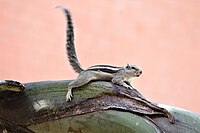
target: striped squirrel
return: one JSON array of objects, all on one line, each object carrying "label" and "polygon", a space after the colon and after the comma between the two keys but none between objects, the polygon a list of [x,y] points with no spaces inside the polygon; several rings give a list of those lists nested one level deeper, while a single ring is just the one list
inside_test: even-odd
[{"label": "striped squirrel", "polygon": [[57,6],[57,8],[61,8],[64,12],[67,20],[67,31],[66,29],[67,35],[66,44],[66,48],[68,59],[71,65],[75,72],[79,73],[79,75],[75,80],[70,83],[68,87],[68,91],[66,97],[66,101],[70,101],[72,98],[72,89],[82,86],[88,83],[93,80],[97,80],[110,81],[115,84],[123,86],[129,89],[133,89],[133,88],[130,84],[132,78],[135,77],[139,77],[142,73],[142,72],[141,68],[135,65],[129,65],[129,64],[123,67],[119,67],[108,65],[98,65],[92,66],[84,70],[81,66],[77,57],[74,44],[74,31],[73,24],[70,11],[65,7],[63,6]]}]

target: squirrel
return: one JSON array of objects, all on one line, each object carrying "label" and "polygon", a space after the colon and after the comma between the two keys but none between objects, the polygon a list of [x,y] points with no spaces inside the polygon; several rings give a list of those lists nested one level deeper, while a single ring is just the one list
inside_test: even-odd
[{"label": "squirrel", "polygon": [[82,86],[88,83],[93,80],[98,81],[96,80],[110,81],[115,84],[123,86],[129,89],[134,89],[131,85],[131,79],[134,77],[138,77],[142,74],[142,70],[139,66],[135,65],[131,65],[127,64],[127,65],[123,67],[119,67],[110,65],[95,65],[90,67],[86,69],[83,69],[77,57],[74,42],[74,31],[72,19],[70,11],[64,6],[56,6],[56,8],[60,8],[64,11],[67,21],[67,27],[66,34],[67,32],[66,44],[66,48],[68,59],[71,65],[75,72],[79,73],[78,77],[68,85],[68,91],[66,95],[66,101],[71,101],[72,97],[72,89]]}]

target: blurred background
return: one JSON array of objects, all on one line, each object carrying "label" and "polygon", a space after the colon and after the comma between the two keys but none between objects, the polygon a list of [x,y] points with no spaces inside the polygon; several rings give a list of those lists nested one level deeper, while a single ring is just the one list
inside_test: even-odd
[{"label": "blurred background", "polygon": [[118,66],[123,66],[128,63],[132,64],[136,64],[142,67],[143,73],[141,77],[137,78],[133,81],[133,85],[148,99],[157,102],[183,108],[200,113],[200,36],[200,1],[196,0],[153,0],[149,1],[143,0],[87,0],[82,1],[78,0],[4,0],[0,0],[0,79],[11,79],[18,80],[22,82],[28,82],[48,80],[75,79],[77,75],[72,69],[67,60],[65,52],[65,35],[66,21],[63,12],[58,9],[52,8],[58,4],[65,4],[71,10],[75,28],[75,40],[78,56],[83,67],[86,68],[95,64],[110,64]]}]

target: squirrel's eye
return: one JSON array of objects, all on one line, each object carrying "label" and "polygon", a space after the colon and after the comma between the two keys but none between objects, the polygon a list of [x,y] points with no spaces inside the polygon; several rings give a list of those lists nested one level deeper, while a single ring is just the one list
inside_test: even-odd
[{"label": "squirrel's eye", "polygon": [[133,65],[131,68],[132,69],[136,69]]}]

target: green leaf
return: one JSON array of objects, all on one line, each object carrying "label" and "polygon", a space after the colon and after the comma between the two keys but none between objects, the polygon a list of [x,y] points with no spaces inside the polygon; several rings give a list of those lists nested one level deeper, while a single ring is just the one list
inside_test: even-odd
[{"label": "green leaf", "polygon": [[[159,114],[159,110],[155,111],[150,107],[146,106],[143,102],[133,98],[141,95],[136,92],[133,96],[130,90],[124,90],[118,86],[113,86],[113,84],[109,82],[97,81],[99,82],[93,82],[80,88],[74,89],[73,93],[75,98],[70,102],[66,102],[65,97],[68,84],[72,81],[44,81],[42,82],[33,82],[24,84],[26,88],[25,90],[17,93],[12,89],[12,85],[7,88],[8,84],[3,86],[0,90],[3,90],[0,96],[0,132],[39,132],[44,133],[48,132],[51,133],[58,132],[62,133],[66,132],[77,133],[119,133],[124,132],[129,133],[148,133],[161,132],[161,131],[169,133],[175,132],[176,133],[200,133],[200,115],[196,113],[173,107],[164,105],[159,105],[159,106],[168,110],[172,113],[175,118],[175,124],[171,124],[166,116]],[[91,106],[103,105],[110,100],[108,109],[106,105],[98,110],[91,110]],[[133,101],[135,109],[129,110],[127,106],[123,106],[119,103],[131,105]],[[124,96],[125,91],[131,97]],[[5,93],[5,90],[9,90],[9,93]],[[141,110],[144,113],[139,113]],[[138,105],[139,102],[142,105]],[[136,112],[139,108],[139,112]],[[125,107],[127,108],[120,108]]]}]

